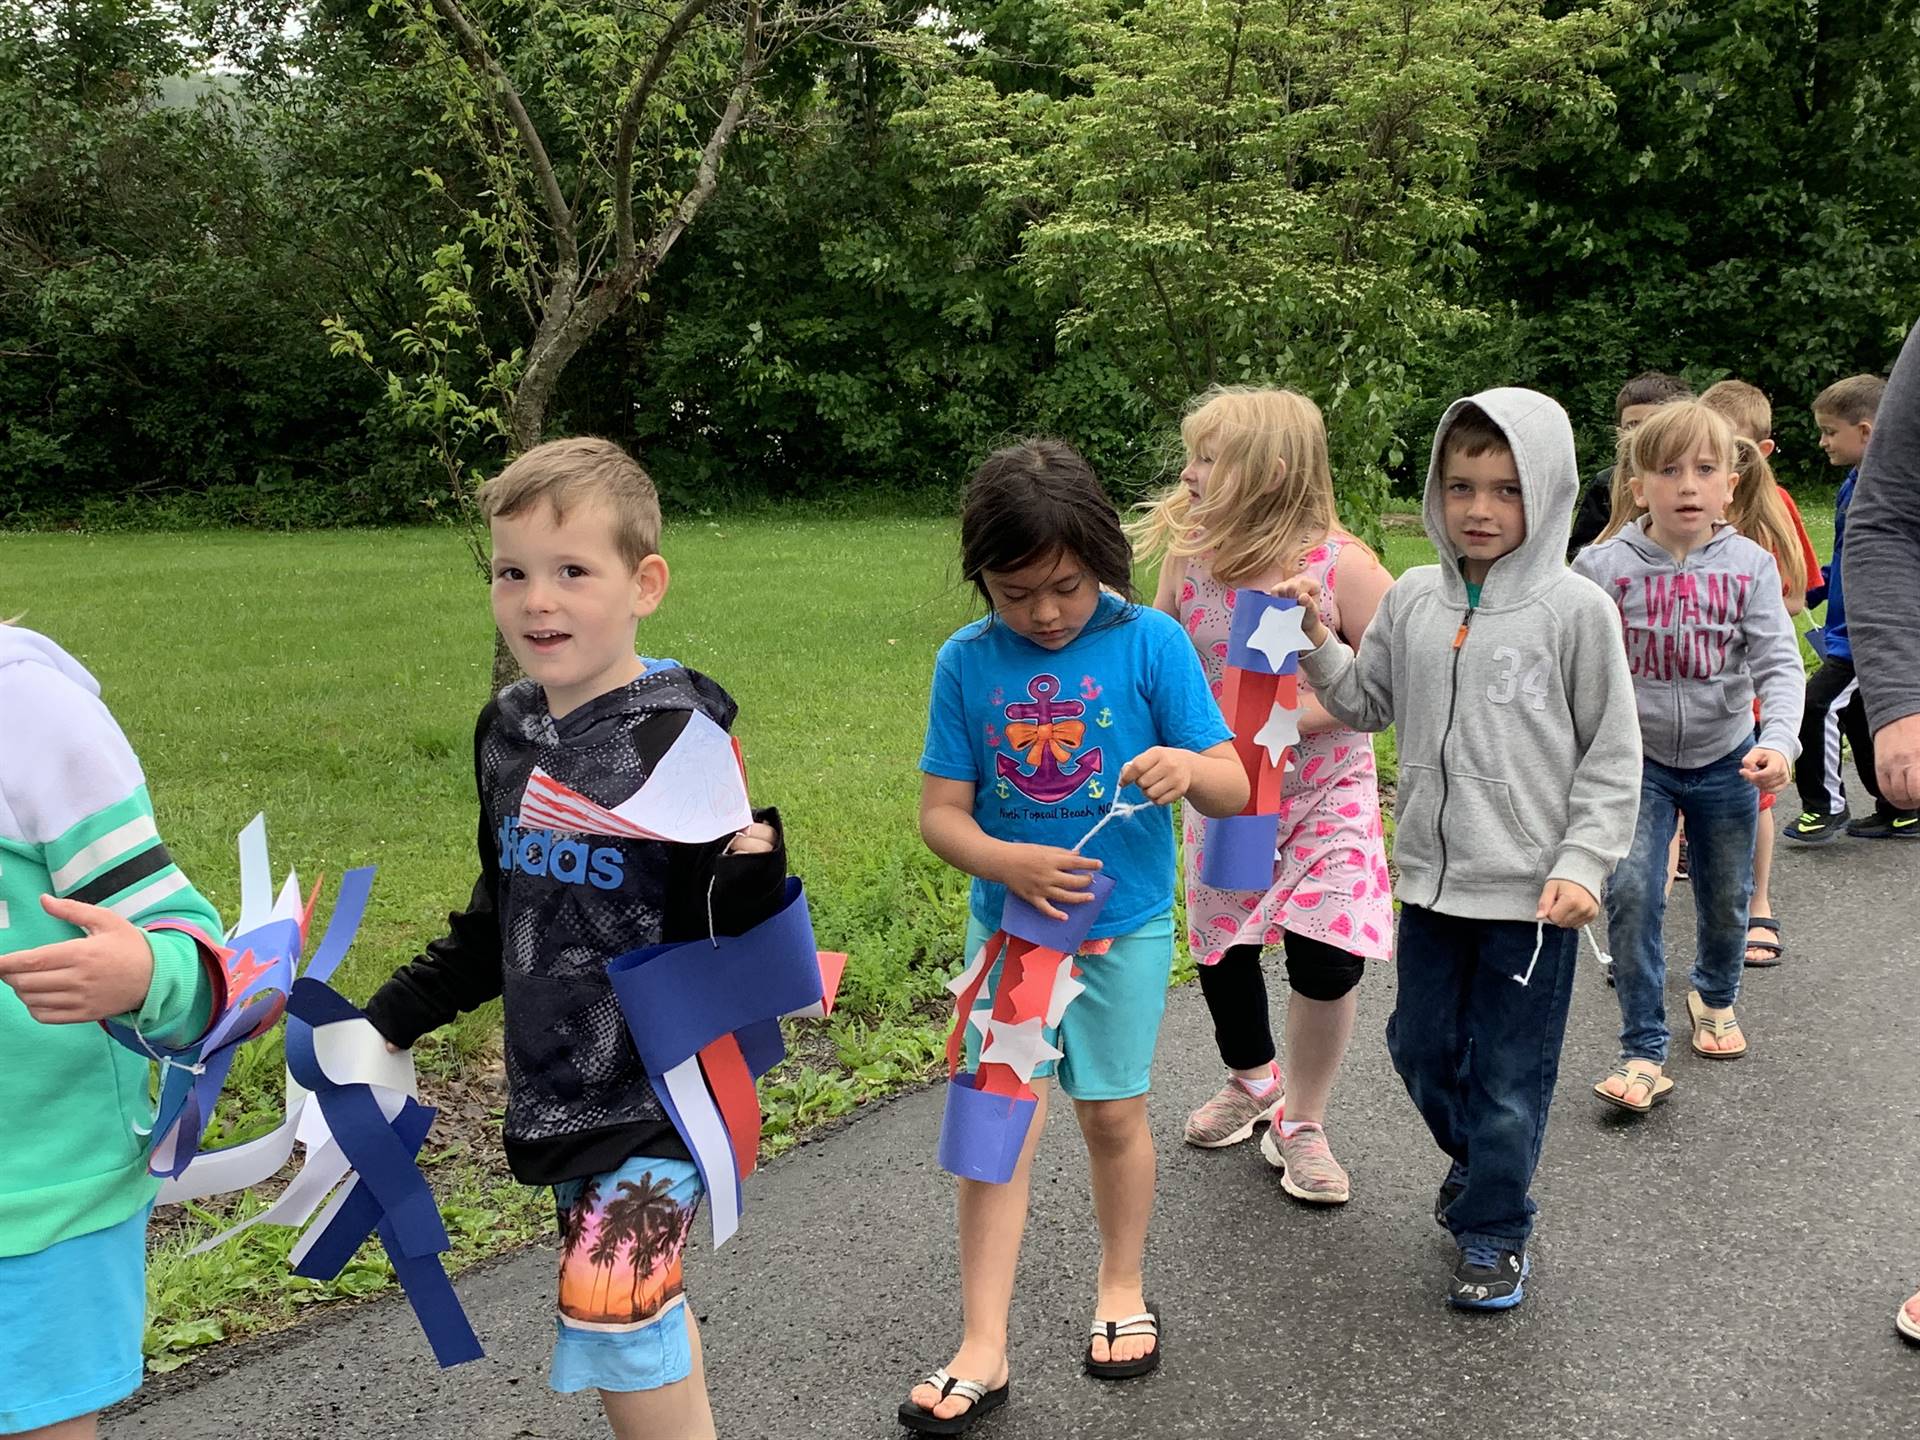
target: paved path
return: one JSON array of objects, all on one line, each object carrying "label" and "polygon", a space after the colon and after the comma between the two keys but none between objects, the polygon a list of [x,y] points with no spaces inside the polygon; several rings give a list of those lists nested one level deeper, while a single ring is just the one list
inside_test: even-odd
[{"label": "paved path", "polygon": [[[1363,983],[1360,1027],[1336,1101],[1334,1139],[1354,1178],[1354,1203],[1328,1214],[1290,1202],[1254,1148],[1203,1154],[1177,1142],[1184,1110],[1216,1083],[1209,1028],[1196,986],[1171,996],[1152,1113],[1164,1168],[1148,1270],[1168,1325],[1168,1363],[1145,1381],[1101,1386],[1078,1372],[1096,1254],[1084,1155],[1062,1112],[1041,1151],[1014,1321],[1014,1403],[973,1432],[989,1440],[1067,1440],[1071,1437],[1598,1437],[1889,1438],[1920,1434],[1920,1356],[1892,1333],[1893,1308],[1920,1282],[1920,1126],[1920,844],[1847,842],[1811,853],[1782,848],[1775,890],[1792,950],[1783,968],[1749,973],[1741,1005],[1755,1053],[1735,1066],[1679,1058],[1673,1101],[1643,1121],[1604,1109],[1586,1090],[1610,1063],[1618,1013],[1594,966],[1580,974],[1556,1111],[1536,1194],[1543,1207],[1528,1302],[1507,1316],[1453,1314],[1440,1300],[1452,1253],[1428,1213],[1442,1165],[1388,1064],[1381,1032],[1394,984],[1384,966]],[[879,1108],[755,1177],[740,1238],[689,1263],[723,1437],[898,1437],[892,1412],[911,1380],[947,1359],[958,1333],[949,1183],[932,1162],[941,1099],[930,1090]],[[544,1384],[555,1256],[542,1247],[469,1274],[459,1287],[490,1356],[450,1373],[435,1369],[404,1305],[390,1300],[320,1316],[289,1337],[226,1351],[107,1423],[109,1440],[252,1436],[512,1440],[604,1434],[590,1398],[553,1396]],[[1681,886],[1670,928],[1683,976],[1693,913]]]}]

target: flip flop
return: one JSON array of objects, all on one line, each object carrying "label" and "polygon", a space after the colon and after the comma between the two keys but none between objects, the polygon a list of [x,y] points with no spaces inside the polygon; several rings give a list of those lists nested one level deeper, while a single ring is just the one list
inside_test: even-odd
[{"label": "flip flop", "polygon": [[952,1376],[942,1367],[926,1377],[923,1383],[939,1388],[942,1400],[955,1395],[970,1402],[969,1408],[952,1417],[940,1417],[913,1403],[910,1398],[900,1403],[898,1411],[899,1422],[906,1428],[921,1434],[954,1435],[964,1433],[977,1419],[1007,1403],[1010,1392],[1010,1380],[992,1390],[982,1383]]},{"label": "flip flop", "polygon": [[[1164,1348],[1157,1305],[1149,1300],[1143,1313],[1117,1320],[1105,1321],[1095,1320],[1090,1330],[1090,1340],[1084,1360],[1085,1373],[1095,1378],[1114,1380],[1128,1379],[1147,1374],[1159,1366]],[[1116,1339],[1131,1335],[1152,1335],[1156,1340],[1155,1348],[1145,1356],[1126,1362],[1102,1361],[1094,1359],[1091,1337],[1105,1337],[1111,1355]]]},{"label": "flip flop", "polygon": [[[1631,1070],[1624,1062],[1615,1066],[1606,1078],[1621,1077],[1629,1081],[1626,1094],[1616,1095],[1605,1089],[1605,1079],[1595,1084],[1594,1093],[1607,1103],[1636,1114],[1644,1114],[1667,1099],[1674,1087],[1674,1081],[1663,1074],[1656,1077],[1643,1070]],[[1643,1101],[1636,1103],[1631,1099],[1634,1088],[1645,1087],[1649,1093]]]},{"label": "flip flop", "polygon": [[[1785,947],[1779,938],[1781,931],[1778,919],[1771,917],[1751,917],[1748,930],[1757,928],[1769,931],[1775,938],[1771,940],[1749,938],[1746,942],[1747,955],[1744,960],[1745,967],[1762,968],[1778,965],[1785,956]],[[1761,958],[1754,958],[1752,951],[1764,951]]]},{"label": "flip flop", "polygon": [[[1722,1020],[1706,1016],[1704,1002],[1697,991],[1689,991],[1687,1001],[1688,1010],[1692,1025],[1691,1045],[1694,1052],[1704,1058],[1715,1060],[1735,1060],[1743,1057],[1749,1052],[1745,1036],[1736,1017],[1730,1016]],[[1710,1033],[1719,1038],[1734,1032],[1739,1032],[1742,1043],[1737,1050],[1711,1050],[1701,1047],[1700,1038],[1703,1032]]]}]

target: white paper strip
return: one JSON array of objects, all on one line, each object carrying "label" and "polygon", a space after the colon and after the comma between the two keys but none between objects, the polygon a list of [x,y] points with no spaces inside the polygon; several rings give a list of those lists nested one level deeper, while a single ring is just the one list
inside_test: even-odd
[{"label": "white paper strip", "polygon": [[662,1078],[683,1123],[690,1147],[701,1161],[709,1189],[709,1205],[715,1249],[724,1244],[737,1229],[740,1216],[740,1203],[731,1141],[705,1083],[697,1057],[692,1057],[667,1071]]}]

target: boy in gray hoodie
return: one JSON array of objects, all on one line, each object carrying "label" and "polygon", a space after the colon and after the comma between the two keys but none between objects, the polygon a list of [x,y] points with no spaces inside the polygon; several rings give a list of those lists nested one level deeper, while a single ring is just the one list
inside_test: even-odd
[{"label": "boy in gray hoodie", "polygon": [[1434,1210],[1462,1251],[1447,1296],[1460,1308],[1505,1309],[1521,1302],[1534,1210],[1529,1186],[1541,1152],[1570,1002],[1579,927],[1595,916],[1606,880],[1632,838],[1640,771],[1639,730],[1615,612],[1596,588],[1570,575],[1563,562],[1578,480],[1571,424],[1559,404],[1535,391],[1502,387],[1454,403],[1438,426],[1425,495],[1424,522],[1442,563],[1410,569],[1386,595],[1357,655],[1318,622],[1313,581],[1302,576],[1281,589],[1306,607],[1304,673],[1329,712],[1359,730],[1397,729],[1400,763],[1394,852],[1399,869],[1398,1001],[1387,1030],[1389,1053],[1450,1165]]},{"label": "boy in gray hoodie", "polygon": [[[1739,443],[1724,416],[1700,402],[1678,401],[1663,408],[1621,443],[1637,506],[1647,513],[1578,556],[1573,567],[1614,599],[1636,694],[1645,758],[1633,844],[1607,896],[1608,926],[1622,1016],[1620,1064],[1594,1088],[1603,1101],[1640,1114],[1650,1109],[1674,1088],[1664,1073],[1669,1037],[1663,1003],[1666,858],[1678,815],[1685,818],[1696,910],[1697,945],[1688,1004],[1694,1053],[1724,1061],[1745,1056],[1748,1043],[1732,1011],[1745,957],[1759,793],[1783,789],[1799,747],[1805,683],[1795,632],[1784,605],[1776,563],[1768,551],[1720,520],[1735,481]],[[1753,703],[1760,698],[1761,733],[1754,735]]]}]

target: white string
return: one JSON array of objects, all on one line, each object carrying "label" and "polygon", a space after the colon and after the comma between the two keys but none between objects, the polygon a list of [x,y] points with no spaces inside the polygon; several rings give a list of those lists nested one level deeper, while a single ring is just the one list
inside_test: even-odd
[{"label": "white string", "polygon": [[1072,848],[1072,853],[1080,853],[1085,845],[1106,825],[1114,819],[1125,819],[1142,812],[1155,808],[1152,802],[1138,803],[1116,802],[1109,810],[1092,828],[1088,830]]},{"label": "white string", "polygon": [[1544,944],[1545,921],[1536,921],[1536,943],[1525,974],[1516,974],[1510,977],[1524,987],[1528,986]]},{"label": "white string", "polygon": [[[205,1073],[205,1065],[195,1062],[182,1062],[160,1054],[153,1050],[137,1027],[128,1027],[142,1048],[153,1062],[162,1066],[162,1086],[163,1090],[166,1069],[180,1069],[196,1077]],[[133,1133],[144,1137],[152,1135],[152,1127],[133,1123],[131,1127]]]},{"label": "white string", "polygon": [[1595,938],[1590,925],[1584,925],[1582,931],[1592,948],[1599,963],[1602,968],[1603,976],[1610,976],[1615,959],[1607,951],[1603,950]]}]

